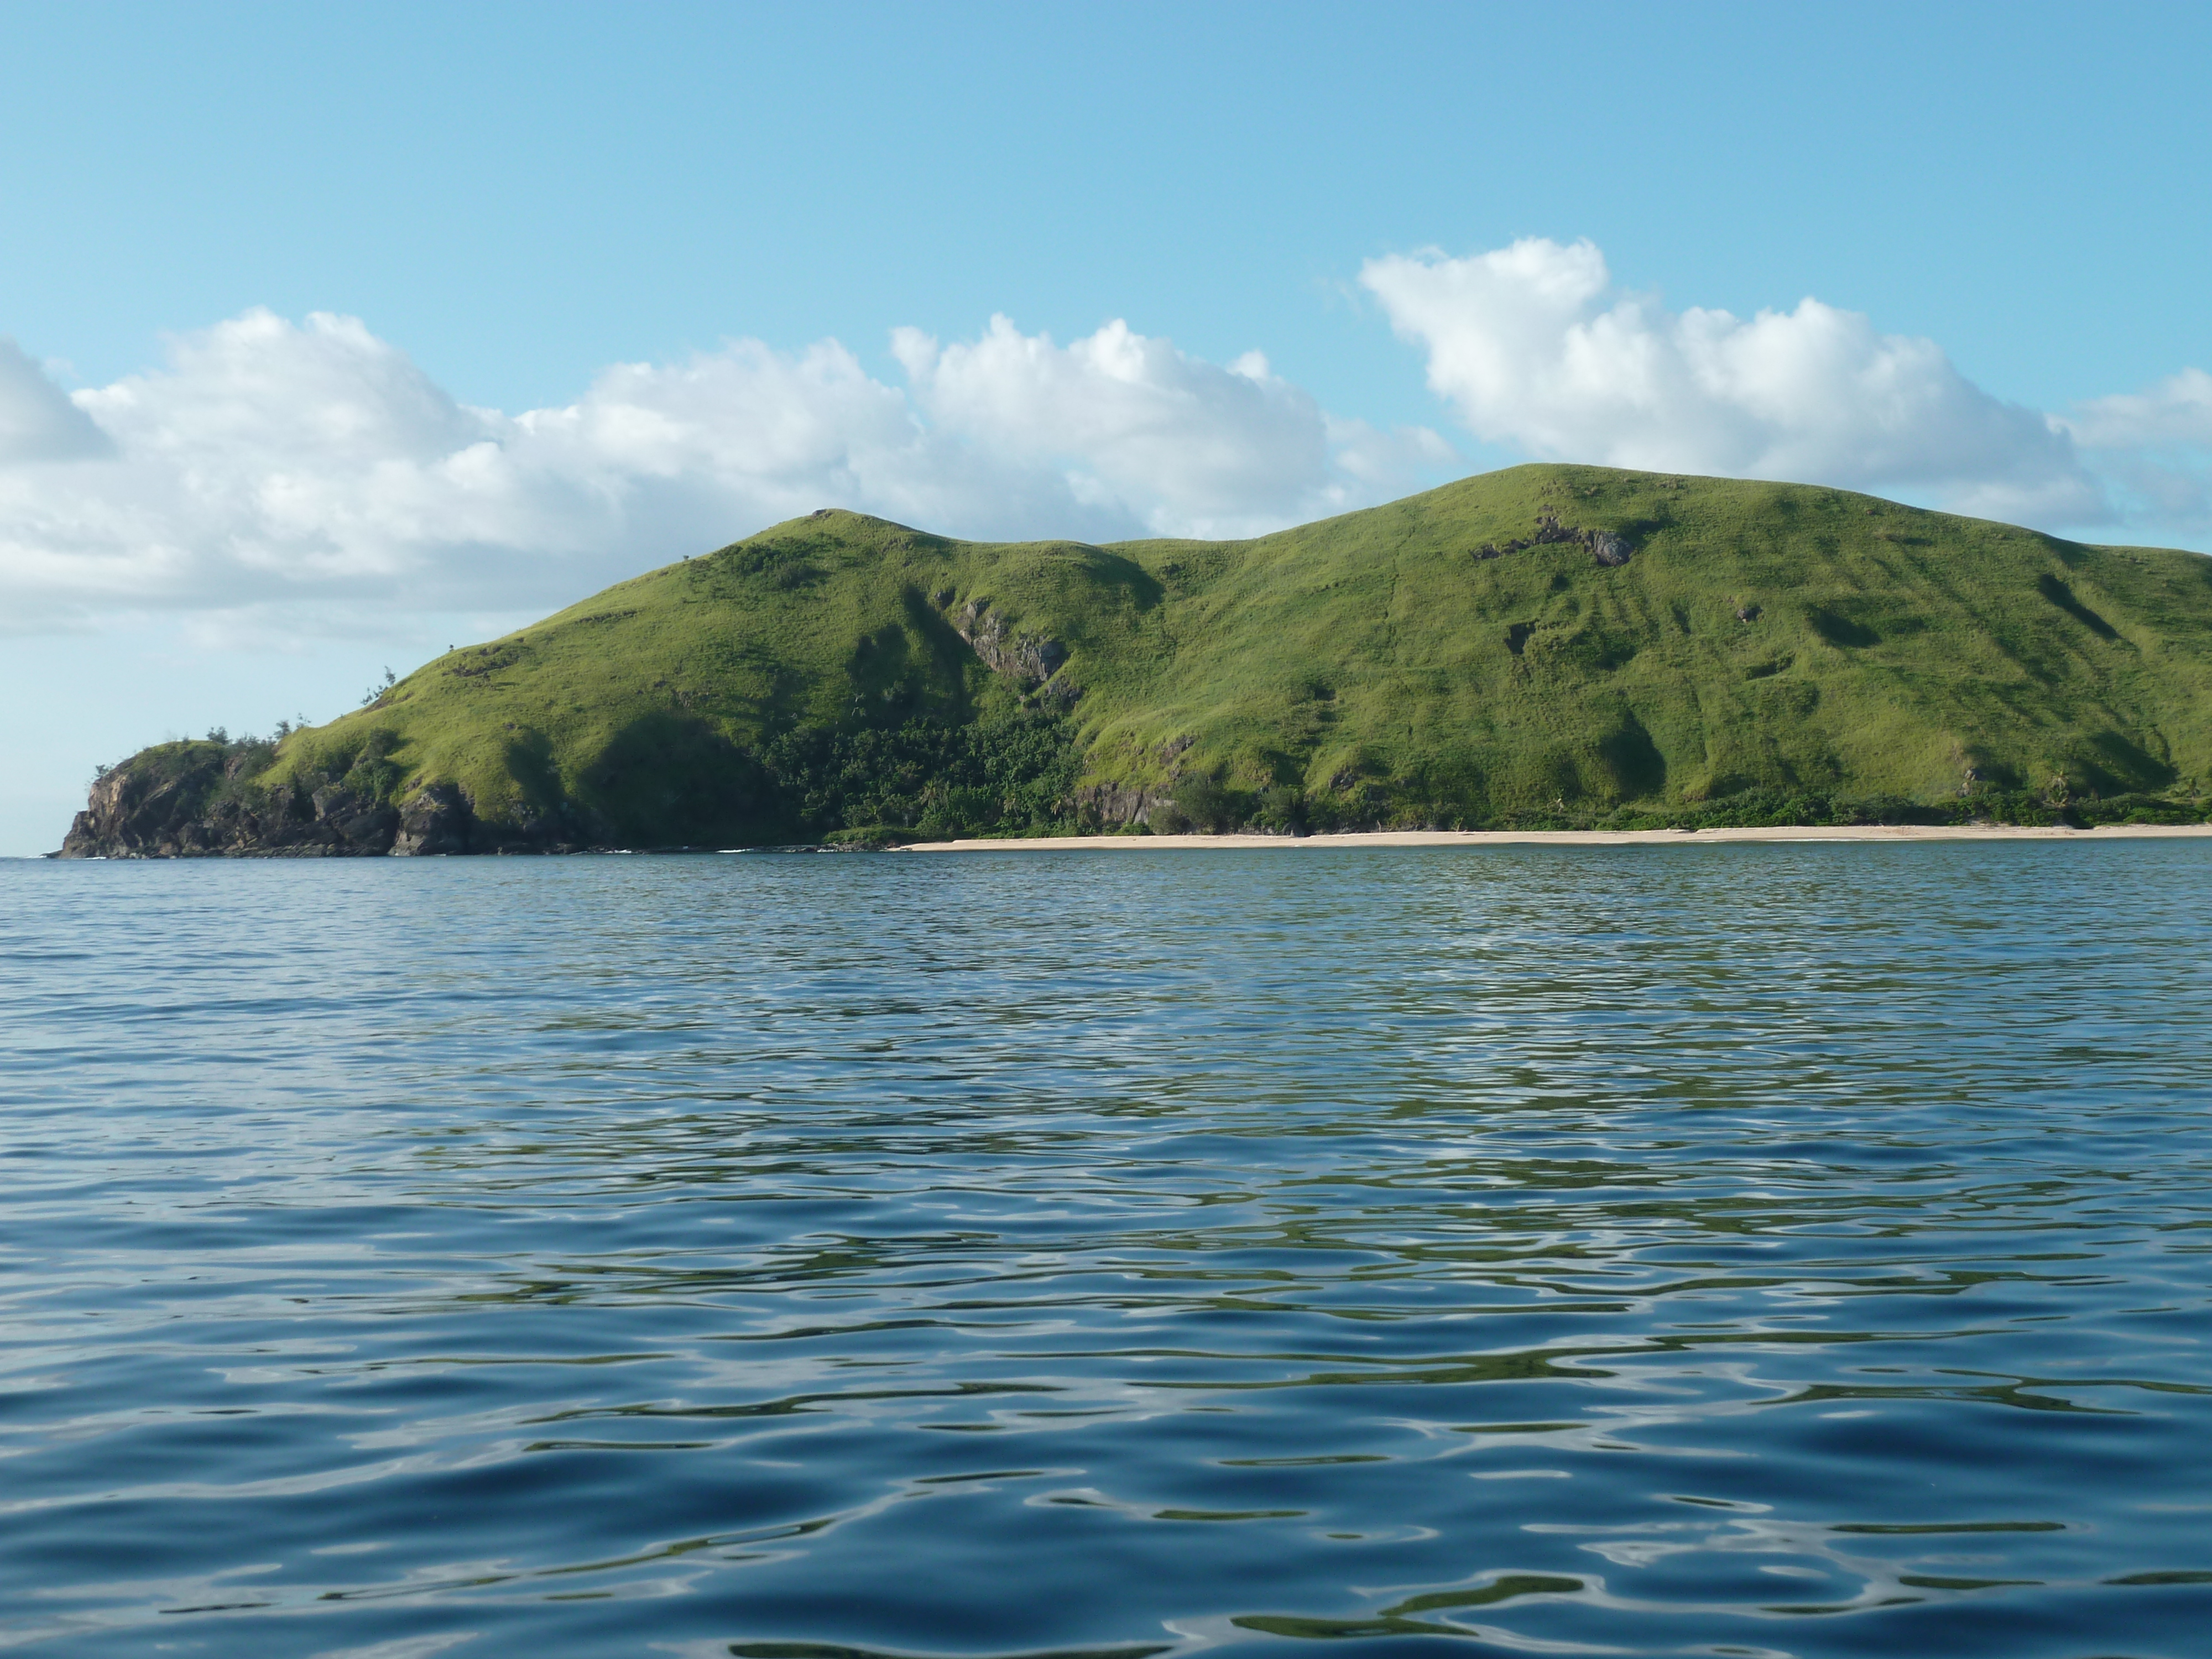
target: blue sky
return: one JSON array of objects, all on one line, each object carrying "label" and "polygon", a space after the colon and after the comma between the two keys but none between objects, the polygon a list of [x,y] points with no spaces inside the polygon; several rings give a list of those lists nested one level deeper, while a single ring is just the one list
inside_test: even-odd
[{"label": "blue sky", "polygon": [[[2210,9],[2197,6],[0,6],[0,853],[55,845],[92,764],[170,733],[340,713],[371,676],[831,497],[969,534],[1239,532],[1535,455],[1813,477],[2111,538],[2206,547],[2212,357]],[[1609,376],[1661,363],[1639,414],[1608,396]]]}]

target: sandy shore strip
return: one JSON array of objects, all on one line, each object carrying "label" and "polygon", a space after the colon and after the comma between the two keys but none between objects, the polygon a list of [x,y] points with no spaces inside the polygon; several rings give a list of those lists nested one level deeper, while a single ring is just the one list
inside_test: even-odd
[{"label": "sandy shore strip", "polygon": [[892,850],[906,852],[975,852],[1111,849],[1127,851],[1184,849],[1324,848],[1380,847],[1698,845],[1727,842],[1868,842],[2024,841],[2111,841],[2132,839],[2212,837],[2212,824],[2103,826],[2087,830],[1988,824],[1957,826],[1798,826],[1621,831],[1374,831],[1293,836],[1245,834],[1119,835],[967,840],[909,843]]}]

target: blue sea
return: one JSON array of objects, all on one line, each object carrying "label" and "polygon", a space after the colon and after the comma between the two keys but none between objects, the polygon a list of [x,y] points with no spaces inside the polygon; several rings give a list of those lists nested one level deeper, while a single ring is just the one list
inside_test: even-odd
[{"label": "blue sea", "polygon": [[0,1644],[34,1654],[866,1659],[869,1656],[1846,1655],[2194,1659],[2212,1650],[2212,842],[1716,845],[0,865]]}]

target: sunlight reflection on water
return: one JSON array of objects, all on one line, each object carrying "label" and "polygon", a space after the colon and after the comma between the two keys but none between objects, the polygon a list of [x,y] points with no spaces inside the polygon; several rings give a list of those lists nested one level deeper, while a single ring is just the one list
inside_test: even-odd
[{"label": "sunlight reflection on water", "polygon": [[0,866],[0,1639],[75,1652],[744,1654],[763,1658],[1277,1648],[1735,1654],[2189,1655],[2212,1623],[2212,1374],[2205,1364],[2212,861],[2194,843],[1826,846]]}]

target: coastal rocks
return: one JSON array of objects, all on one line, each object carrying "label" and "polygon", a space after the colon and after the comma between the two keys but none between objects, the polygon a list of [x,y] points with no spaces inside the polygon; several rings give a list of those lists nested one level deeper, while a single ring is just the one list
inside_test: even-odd
[{"label": "coastal rocks", "polygon": [[522,805],[495,823],[479,819],[465,791],[453,782],[410,783],[403,793],[384,769],[385,748],[371,743],[353,770],[263,782],[273,753],[268,745],[189,741],[157,745],[101,774],[56,855],[62,858],[361,857],[574,851],[599,841],[566,805],[544,813]]},{"label": "coastal rocks", "polygon": [[1534,546],[1576,543],[1588,549],[1597,564],[1613,568],[1627,564],[1636,550],[1632,542],[1613,532],[1564,526],[1553,514],[1545,513],[1538,518],[1536,529],[1531,536],[1502,544],[1486,544],[1474,551],[1477,560],[1490,560]]},{"label": "coastal rocks", "polygon": [[398,856],[463,854],[470,851],[474,816],[459,787],[450,784],[434,784],[400,807],[398,829],[387,851]]},{"label": "coastal rocks", "polygon": [[455,783],[434,781],[397,805],[395,830],[382,850],[395,857],[476,854],[530,854],[575,853],[607,842],[604,827],[585,822],[591,817],[565,800],[545,811],[526,801],[514,804],[502,817],[489,820],[479,816],[466,792]]},{"label": "coastal rocks", "polygon": [[150,751],[105,774],[94,786],[87,809],[77,814],[57,857],[127,859],[216,857],[358,857],[574,852],[600,842],[565,805],[547,813],[523,805],[499,822],[478,818],[465,791],[453,782],[434,782],[396,804],[356,781],[342,779],[259,790],[238,787],[210,757]]},{"label": "coastal rocks", "polygon": [[308,797],[314,830],[321,833],[303,838],[304,842],[362,855],[374,855],[389,850],[398,827],[400,815],[395,807],[367,795],[341,781],[314,789]]},{"label": "coastal rocks", "polygon": [[[443,851],[502,854],[570,854],[616,845],[613,831],[598,815],[568,800],[557,800],[548,809],[524,801],[514,804],[504,817],[489,822],[474,814],[465,794],[453,791],[459,798],[458,811],[447,822],[465,835],[465,846],[442,848],[427,845],[416,850],[426,854]],[[395,843],[394,854],[403,850]]]},{"label": "coastal rocks", "polygon": [[597,822],[595,815],[565,799],[544,808],[526,800],[514,802],[498,817],[480,817],[465,789],[450,781],[432,782],[398,805],[396,830],[384,849],[392,856],[570,854],[606,846],[613,840],[606,824]]},{"label": "coastal rocks", "polygon": [[200,806],[205,796],[222,780],[222,755],[185,753],[173,765],[155,769],[123,765],[104,772],[94,784],[86,809],[76,814],[59,854],[63,857],[174,856],[201,840]]},{"label": "coastal rocks", "polygon": [[58,856],[67,858],[166,858],[219,856],[379,856],[391,848],[401,819],[397,809],[339,780],[313,789],[256,790],[216,744],[164,744],[107,772],[94,784],[86,810],[76,814]]}]

